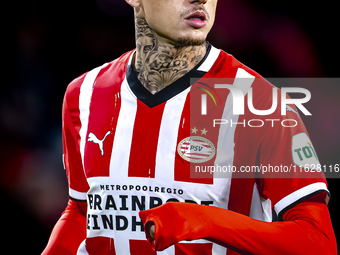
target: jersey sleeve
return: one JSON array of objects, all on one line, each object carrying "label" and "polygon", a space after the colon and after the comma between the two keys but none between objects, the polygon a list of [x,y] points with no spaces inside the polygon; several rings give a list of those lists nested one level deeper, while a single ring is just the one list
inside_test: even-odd
[{"label": "jersey sleeve", "polygon": [[[261,116],[267,124],[264,132],[259,127],[254,136],[261,139],[258,142],[258,149],[257,164],[260,166],[261,172],[257,182],[260,194],[264,198],[269,198],[276,213],[281,220],[283,214],[290,208],[305,199],[319,193],[324,192],[328,195],[327,183],[323,172],[318,170],[319,160],[308,133],[303,123],[295,105],[286,105],[286,115],[281,114],[281,89],[277,92],[278,99],[277,110],[269,116]],[[259,90],[257,94],[254,93],[254,101],[257,102],[257,109],[269,109],[272,104],[272,89],[274,86],[267,84],[266,92]],[[288,98],[290,96],[284,95]]]},{"label": "jersey sleeve", "polygon": [[[317,195],[312,198],[306,200],[292,208],[284,215],[284,222],[267,222],[253,219],[244,215],[228,210],[219,207],[177,202],[169,202],[155,208],[138,212],[139,216],[145,225],[144,230],[145,230],[146,238],[150,243],[152,248],[157,251],[161,251],[172,245],[180,242],[184,240],[188,241],[192,240],[205,239],[211,241],[228,248],[227,254],[274,254],[278,255],[293,254],[299,255],[318,254],[326,254],[330,255],[337,254],[337,249],[336,240],[327,207],[320,195]],[[149,230],[154,224],[154,235],[151,237]]]},{"label": "jersey sleeve", "polygon": [[71,82],[67,89],[64,97],[62,115],[63,150],[64,152],[63,156],[65,169],[66,169],[69,187],[69,194],[70,198],[76,201],[86,201],[86,193],[89,188],[83,166],[80,150],[80,137],[79,132],[81,127],[79,107],[79,99],[80,87],[84,79],[85,75],[83,75]]}]

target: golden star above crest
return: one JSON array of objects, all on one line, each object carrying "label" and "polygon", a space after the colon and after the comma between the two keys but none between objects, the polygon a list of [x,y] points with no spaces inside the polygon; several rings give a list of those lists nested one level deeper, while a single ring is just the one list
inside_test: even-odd
[{"label": "golden star above crest", "polygon": [[205,136],[208,131],[204,128],[205,129],[201,130],[201,135],[203,135],[204,134]]},{"label": "golden star above crest", "polygon": [[197,134],[195,133],[199,130],[198,129],[197,130],[195,126],[192,130],[191,128],[192,133],[194,133]]}]

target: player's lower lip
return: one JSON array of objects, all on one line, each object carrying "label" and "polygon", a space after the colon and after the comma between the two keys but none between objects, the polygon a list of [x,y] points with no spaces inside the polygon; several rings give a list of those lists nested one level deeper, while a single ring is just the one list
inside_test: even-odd
[{"label": "player's lower lip", "polygon": [[196,19],[185,19],[187,23],[191,26],[195,28],[202,28],[206,26],[206,20]]}]

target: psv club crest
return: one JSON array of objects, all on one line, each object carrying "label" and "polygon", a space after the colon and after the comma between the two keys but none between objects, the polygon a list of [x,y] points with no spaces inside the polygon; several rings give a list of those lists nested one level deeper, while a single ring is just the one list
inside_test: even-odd
[{"label": "psv club crest", "polygon": [[177,151],[180,156],[187,161],[191,162],[192,163],[201,163],[209,161],[210,159],[214,157],[215,153],[215,147],[212,142],[207,139],[203,137],[197,136],[191,136],[184,139],[178,144]]}]

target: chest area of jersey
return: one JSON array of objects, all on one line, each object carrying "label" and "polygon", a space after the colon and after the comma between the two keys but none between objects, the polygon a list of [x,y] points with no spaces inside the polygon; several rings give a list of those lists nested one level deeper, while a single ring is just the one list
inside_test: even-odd
[{"label": "chest area of jersey", "polygon": [[110,94],[103,91],[100,95],[94,91],[89,112],[85,135],[83,138],[84,142],[83,162],[87,178],[98,177],[110,177],[114,176],[118,178],[129,177],[154,178],[175,181],[180,181],[207,184],[213,184],[213,175],[205,172],[196,178],[191,178],[196,166],[212,166],[216,158],[218,133],[212,130],[212,122],[203,121],[193,123],[190,110],[189,89],[185,91],[168,101],[154,107],[150,108],[137,99],[131,92],[126,84],[123,84],[120,90]]},{"label": "chest area of jersey", "polygon": [[[137,99],[131,92],[125,83],[120,90],[112,94],[102,92],[100,96],[94,90],[92,98],[84,142],[83,160],[85,171],[90,187],[88,194],[88,216],[89,228],[95,230],[128,230],[134,233],[141,228],[138,211],[153,208],[167,202],[186,202],[218,207],[227,208],[230,194],[231,178],[216,178],[208,170],[197,176],[192,176],[196,166],[205,167],[213,166],[219,163],[218,154],[220,144],[228,145],[223,147],[223,163],[227,165],[233,165],[234,129],[226,130],[225,141],[218,141],[220,133],[212,131],[212,121],[206,120],[193,122],[191,112],[192,107],[188,96],[190,88],[165,103],[150,108]],[[215,114],[222,115],[222,111]]]}]

